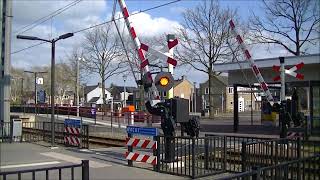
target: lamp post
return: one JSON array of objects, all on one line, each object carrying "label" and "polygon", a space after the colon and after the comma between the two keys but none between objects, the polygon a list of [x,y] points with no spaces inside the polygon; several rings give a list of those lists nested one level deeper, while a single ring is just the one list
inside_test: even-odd
[{"label": "lamp post", "polygon": [[126,83],[127,75],[123,75],[124,85],[124,105],[122,106],[126,107]]},{"label": "lamp post", "polygon": [[76,64],[77,68],[76,75],[76,100],[77,112],[77,116],[78,118],[80,113],[79,110],[79,94],[80,78],[80,66],[79,61],[83,61],[84,63],[85,59],[81,57],[79,57],[78,59],[77,57]]},{"label": "lamp post", "polygon": [[42,39],[37,37],[31,36],[17,35],[17,39],[33,40],[42,41],[46,42],[51,43],[51,146],[54,147],[55,131],[55,121],[54,117],[55,111],[54,105],[55,105],[54,99],[55,93],[55,43],[60,40],[62,39],[66,39],[73,36],[73,33],[67,33],[51,40]]}]

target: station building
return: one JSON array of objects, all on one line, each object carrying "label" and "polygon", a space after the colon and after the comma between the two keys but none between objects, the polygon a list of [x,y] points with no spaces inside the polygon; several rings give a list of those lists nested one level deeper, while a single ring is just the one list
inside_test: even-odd
[{"label": "station building", "polygon": [[[296,88],[298,90],[300,111],[304,112],[305,116],[307,116],[310,123],[311,129],[311,133],[316,135],[320,135],[320,54],[310,54],[312,55],[296,56],[289,56],[285,57],[285,68],[289,69],[297,64],[303,62],[304,66],[296,72],[304,75],[304,79],[300,80],[294,77],[290,76],[286,74],[285,78],[286,86],[286,95],[289,96],[292,88]],[[242,84],[246,85],[251,84],[257,84],[258,82],[251,69],[250,64],[245,61],[239,62],[232,62],[221,64],[215,64],[215,71],[221,72],[228,73],[228,86],[231,87],[235,84]],[[280,81],[276,83],[273,79],[280,73],[274,71],[272,67],[275,65],[280,66],[280,62],[278,56],[277,58],[257,59],[255,62],[259,68],[262,75],[267,84],[280,84]]]}]

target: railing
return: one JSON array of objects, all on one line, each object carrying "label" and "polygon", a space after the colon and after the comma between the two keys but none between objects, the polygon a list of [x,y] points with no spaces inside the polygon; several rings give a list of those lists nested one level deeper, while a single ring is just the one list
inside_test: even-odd
[{"label": "railing", "polygon": [[214,148],[224,148],[224,159],[226,159],[226,166],[225,170],[228,172],[243,172],[242,165],[242,154],[241,149],[242,151],[243,142],[259,142],[263,141],[270,140],[270,138],[264,138],[241,136],[223,136],[215,134],[205,134],[206,137],[223,137],[222,141],[223,141],[224,146],[216,146],[219,144],[214,144]]},{"label": "railing", "polygon": [[[66,179],[72,179],[72,180],[76,179],[80,179],[80,177],[76,177],[75,174],[75,168],[81,167],[81,180],[89,180],[89,160],[82,160],[82,163],[73,165],[68,165],[53,167],[46,168],[30,169],[26,170],[10,171],[0,172],[0,176],[2,180],[13,179],[21,180],[22,179],[33,179],[31,180],[39,179],[43,179],[47,180],[52,179],[57,179],[56,177],[57,175],[59,180]],[[70,169],[69,174],[66,170]],[[58,175],[57,172],[55,172],[58,171]]]},{"label": "railing", "polygon": [[319,169],[320,167],[320,154],[314,156],[303,158],[298,159],[285,162],[276,165],[265,167],[260,168],[258,167],[254,167],[252,171],[249,171],[221,178],[218,180],[230,180],[235,179],[240,180],[244,180],[253,179],[251,180],[268,179],[274,180],[283,179],[297,179],[297,180],[301,179],[316,180],[320,179]]},{"label": "railing", "polygon": [[[225,145],[223,139],[225,137],[217,136],[196,138],[186,137],[175,137],[168,139],[167,137],[159,136],[158,139],[158,168],[160,172],[164,172],[170,174],[183,176],[187,176],[192,178],[196,178],[220,173],[225,171],[226,165],[225,152]],[[175,150],[166,149],[165,144],[172,144],[169,146]]]},{"label": "railing", "polygon": [[[125,121],[124,117],[126,113],[118,111],[110,111],[110,109],[104,109],[88,107],[79,107],[79,116],[82,117],[88,118],[92,118],[95,120],[99,119],[103,121],[106,120],[120,123],[120,121]],[[46,104],[39,104],[35,105],[12,105],[10,110],[12,111],[10,112],[32,113],[39,114],[47,114],[47,115],[51,114],[51,107]],[[154,116],[140,112],[136,111],[135,113],[134,111],[134,122],[155,123],[160,122],[160,119]],[[75,106],[55,106],[55,113],[58,117],[59,115],[76,116],[77,114],[77,107]],[[96,113],[92,113],[93,108],[95,112]]]},{"label": "railing", "polygon": [[9,122],[0,122],[0,135],[1,137],[0,142],[11,142],[13,137],[12,136],[11,132],[12,132],[11,126],[13,124]]},{"label": "railing", "polygon": [[[40,141],[51,142],[51,131],[52,133],[51,126],[51,122],[23,122],[22,125],[23,129],[22,130],[23,137],[23,141],[31,142]],[[66,136],[65,127],[64,123],[55,123],[55,143],[61,144],[65,144],[65,140],[64,137]],[[80,148],[89,148],[89,129],[88,125],[81,125],[81,132],[79,136],[81,140],[81,144]]]},{"label": "railing", "polygon": [[[15,137],[18,138],[20,142],[21,141],[28,142],[37,142],[42,141],[46,142],[51,143],[51,133],[52,131],[51,122],[22,122],[22,136],[20,137]],[[64,138],[67,134],[65,131],[65,127],[64,123],[60,123],[56,122],[54,130],[55,130],[55,143],[61,144],[65,144],[65,140]],[[7,122],[5,123],[1,123],[1,129],[0,127],[1,133],[1,142],[10,142],[13,138],[11,134],[12,130],[11,131],[12,123]],[[80,148],[89,148],[89,126],[87,125],[82,125],[81,128],[81,132],[79,136],[81,140],[81,144]]]},{"label": "railing", "polygon": [[257,142],[242,142],[241,156],[242,164],[242,172],[250,170],[254,167],[262,167],[276,165],[280,163],[307,157],[313,156],[320,153],[320,141],[309,141],[298,139],[279,139],[269,140]]}]

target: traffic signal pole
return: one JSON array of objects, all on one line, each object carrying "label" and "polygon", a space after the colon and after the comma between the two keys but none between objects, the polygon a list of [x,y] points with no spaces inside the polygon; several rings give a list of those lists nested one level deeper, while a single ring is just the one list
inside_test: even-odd
[{"label": "traffic signal pole", "polygon": [[[167,95],[167,99],[173,98],[174,96],[174,92],[173,87],[168,91]],[[167,37],[167,42],[169,42],[175,40],[175,35],[173,34],[168,34]],[[170,72],[173,76],[174,66],[172,64],[168,63],[168,72]],[[169,49],[169,57],[170,55],[173,59],[173,48]]]}]

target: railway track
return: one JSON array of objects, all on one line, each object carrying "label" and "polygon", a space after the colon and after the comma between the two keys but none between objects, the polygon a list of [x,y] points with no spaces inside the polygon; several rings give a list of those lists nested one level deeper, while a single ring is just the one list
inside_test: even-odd
[{"label": "railway track", "polygon": [[125,146],[125,139],[121,139],[105,137],[91,136],[89,136],[89,144],[104,145],[106,146],[121,147]]}]

